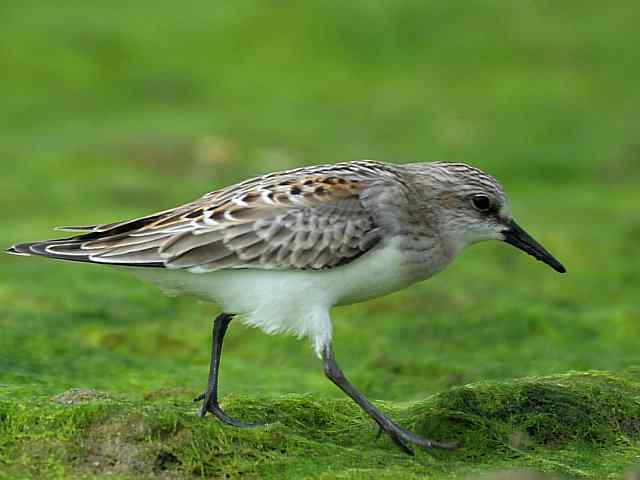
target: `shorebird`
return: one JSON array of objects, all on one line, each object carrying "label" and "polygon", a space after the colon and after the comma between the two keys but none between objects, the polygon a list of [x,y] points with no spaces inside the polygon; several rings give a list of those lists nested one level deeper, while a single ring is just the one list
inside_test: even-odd
[{"label": "shorebird", "polygon": [[213,322],[211,361],[206,391],[194,400],[203,402],[198,413],[204,417],[209,411],[224,423],[239,427],[255,427],[228,416],[218,404],[218,375],[222,345],[227,327],[233,318],[271,334],[286,332],[309,338],[317,355],[322,359],[326,376],[358,404],[403,451],[412,455],[411,446],[450,449],[455,445],[420,437],[390,420],[350,383],[337,364],[332,347],[331,308],[381,296],[429,278],[445,268],[465,246],[484,240],[500,240],[515,246],[563,274],[566,268],[514,221],[506,194],[500,184],[492,177],[467,164],[446,162],[393,164],[371,161],[356,161],[327,165],[311,166],[259,176],[207,194],[190,203],[144,217],[108,224],[58,228],[77,233],[68,238],[18,244],[8,249],[7,253],[130,267],[134,273],[158,285],[168,294],[190,294],[220,305],[222,312]]}]

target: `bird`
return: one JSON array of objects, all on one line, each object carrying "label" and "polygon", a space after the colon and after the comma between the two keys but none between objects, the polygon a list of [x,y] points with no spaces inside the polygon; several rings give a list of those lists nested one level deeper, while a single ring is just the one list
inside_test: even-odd
[{"label": "bird", "polygon": [[202,403],[197,413],[203,417],[209,412],[223,423],[243,428],[260,426],[232,418],[221,408],[218,398],[218,377],[223,340],[232,319],[272,334],[287,333],[308,338],[329,380],[351,398],[404,453],[413,454],[413,448],[454,449],[456,444],[421,437],[388,418],[350,382],[337,363],[332,342],[331,310],[335,306],[357,303],[397,291],[424,280],[443,270],[466,246],[488,240],[504,241],[565,274],[565,267],[513,220],[509,199],[500,183],[493,177],[465,163],[446,162],[394,163],[361,160],[305,167],[265,174],[208,193],[191,202],[146,216],[113,223],[57,228],[73,234],[64,238],[16,244],[7,253],[124,267],[172,295],[188,294],[219,305],[221,312],[213,321],[211,355],[206,390],[194,400]]}]

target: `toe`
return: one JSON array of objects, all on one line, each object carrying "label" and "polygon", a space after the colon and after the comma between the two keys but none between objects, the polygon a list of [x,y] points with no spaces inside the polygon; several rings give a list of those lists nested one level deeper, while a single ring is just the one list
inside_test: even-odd
[{"label": "toe", "polygon": [[202,393],[193,399],[193,402],[196,402],[204,400],[206,396],[206,393],[202,392],[204,393]]},{"label": "toe", "polygon": [[393,434],[389,434],[394,443],[405,453],[411,456],[415,456],[414,452],[397,436]]},{"label": "toe", "polygon": [[428,450],[437,449],[454,450],[458,446],[454,444],[433,441],[422,437],[401,427],[393,422],[389,422],[388,425],[381,426],[381,430],[384,430],[400,448],[408,454],[413,455],[413,452],[408,448],[407,444],[412,444]]}]

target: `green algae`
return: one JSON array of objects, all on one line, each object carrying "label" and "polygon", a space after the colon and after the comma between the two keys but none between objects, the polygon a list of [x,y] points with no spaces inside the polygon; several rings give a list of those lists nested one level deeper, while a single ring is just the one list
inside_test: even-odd
[{"label": "green algae", "polygon": [[74,478],[113,476],[124,478],[177,478],[192,477],[215,478],[392,478],[395,474],[408,478],[458,478],[461,474],[500,468],[504,465],[518,465],[571,478],[600,479],[619,474],[640,456],[640,383],[636,377],[600,372],[574,372],[563,375],[524,378],[512,381],[478,383],[454,388],[410,404],[379,402],[381,409],[421,435],[456,442],[460,447],[454,451],[416,452],[414,459],[403,454],[386,438],[376,439],[376,428],[349,399],[318,398],[311,395],[287,395],[270,398],[227,396],[222,404],[232,415],[249,421],[269,421],[264,427],[247,430],[224,426],[210,418],[203,420],[195,415],[195,406],[188,400],[168,397],[134,401],[98,394],[91,398],[83,393],[82,401],[61,403],[33,392],[28,401],[12,399],[11,391],[4,391],[0,400],[0,460],[7,471],[34,476]]}]

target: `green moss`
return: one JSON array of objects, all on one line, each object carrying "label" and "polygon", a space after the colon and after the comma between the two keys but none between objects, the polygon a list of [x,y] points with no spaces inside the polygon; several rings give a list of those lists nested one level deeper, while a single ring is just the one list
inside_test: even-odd
[{"label": "green moss", "polygon": [[[599,464],[593,460],[613,456],[629,465],[640,452],[640,384],[633,378],[601,372],[578,373],[501,382],[485,382],[458,387],[408,405],[380,403],[380,407],[408,427],[427,437],[457,442],[460,448],[453,452],[418,452],[415,458],[406,457],[386,438],[375,440],[376,428],[349,399],[314,398],[310,395],[290,395],[273,398],[226,397],[223,405],[232,415],[251,421],[269,421],[267,425],[250,431],[227,427],[210,418],[203,420],[195,416],[195,407],[189,400],[172,398],[137,401],[82,395],[83,401],[61,403],[36,394],[26,403],[4,394],[0,403],[2,462],[7,469],[32,475],[72,477],[114,475],[126,477],[177,478],[183,475],[222,478],[278,478],[305,475],[321,478],[355,478],[392,478],[395,474],[418,478],[427,472],[435,478],[455,478],[454,473],[498,467],[507,462],[582,478],[598,479],[619,469],[619,465]],[[587,470],[576,466],[585,459],[590,463]]]},{"label": "green moss", "polygon": [[[620,438],[638,438],[640,434],[640,384],[614,375],[598,372],[574,373],[538,379],[532,378],[500,383],[482,383],[456,388],[437,396],[435,404],[425,403],[424,409],[413,407],[417,418],[417,426],[429,435],[436,436],[454,432],[454,438],[468,447],[461,449],[471,456],[485,455],[494,452],[502,454],[514,449],[559,448],[566,446],[568,442],[583,442],[595,445],[609,444]],[[435,416],[428,414],[434,407],[439,414]]]}]

